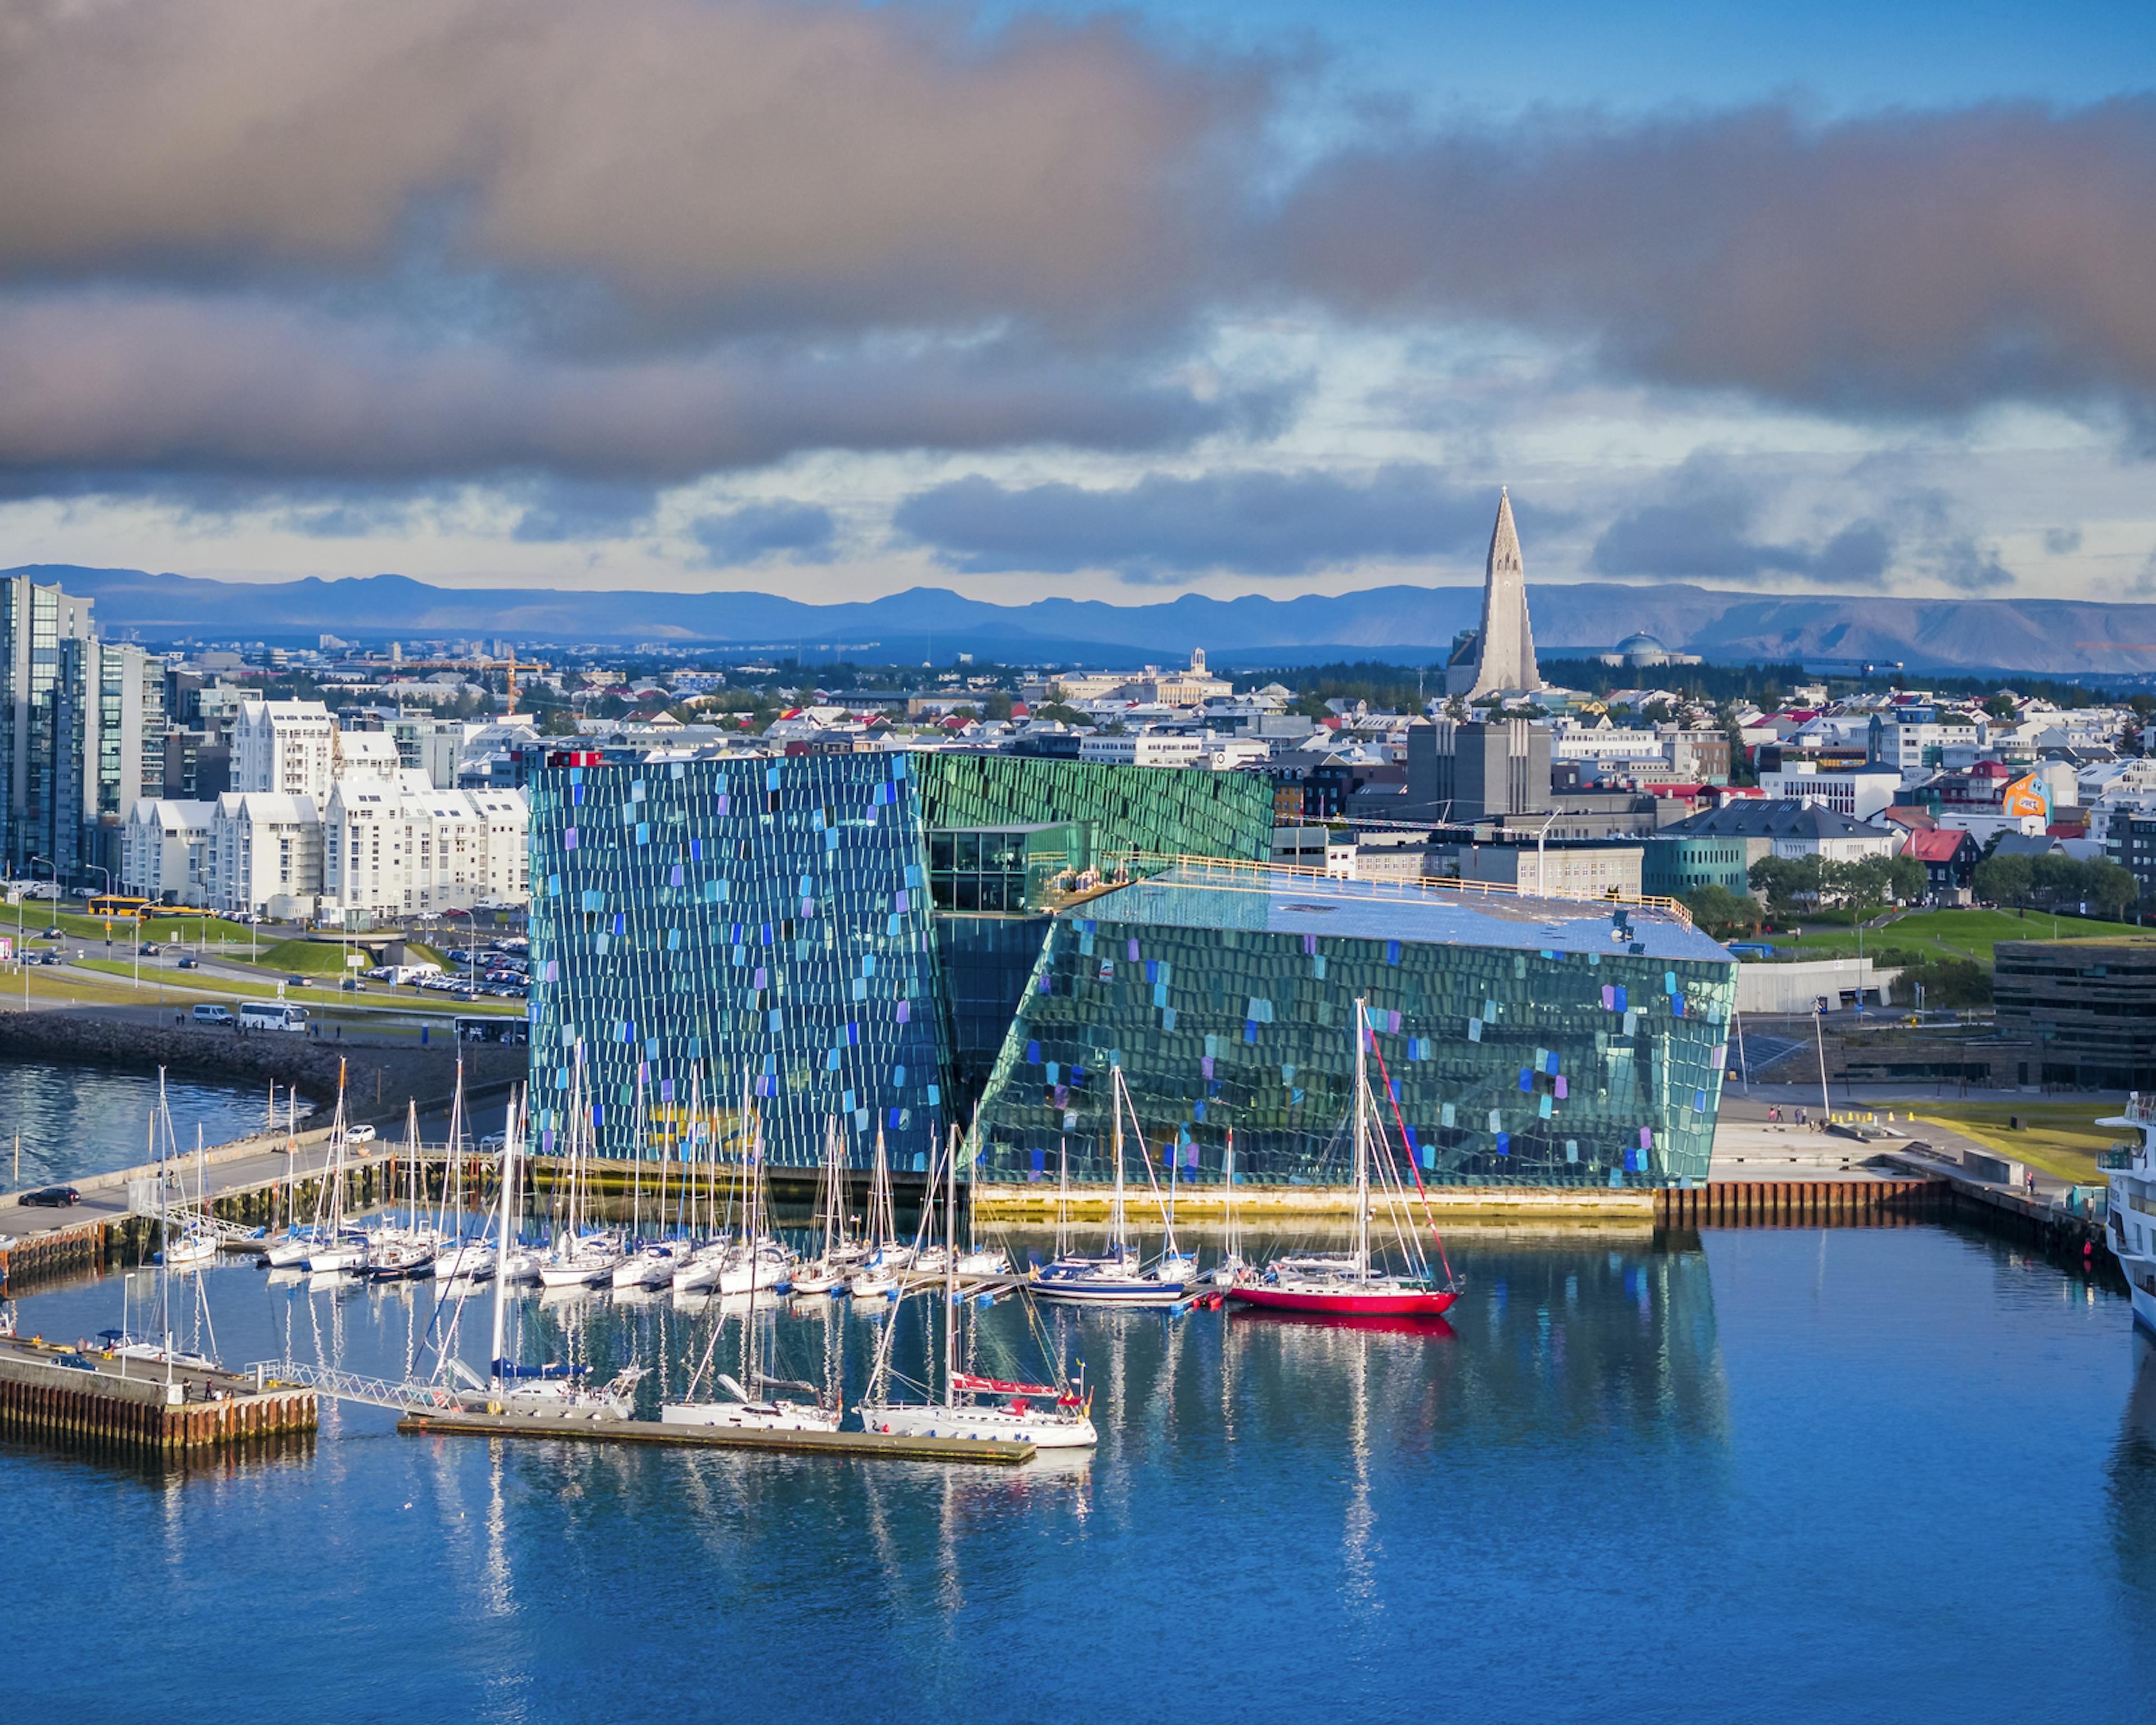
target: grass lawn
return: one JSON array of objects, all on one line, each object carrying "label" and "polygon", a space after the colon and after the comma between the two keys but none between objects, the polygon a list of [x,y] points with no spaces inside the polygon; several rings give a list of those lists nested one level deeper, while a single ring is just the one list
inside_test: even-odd
[{"label": "grass lawn", "polygon": [[[439,994],[372,983],[356,997],[332,986],[287,987],[284,999],[314,1009],[372,1008],[425,1014],[523,1016],[525,1009],[521,1002],[490,999],[465,1001]],[[244,980],[167,971],[163,977],[167,998],[172,1000],[275,999],[281,975]],[[127,986],[134,973],[128,961],[88,958],[71,963],[66,971],[116,978],[121,992],[116,998],[141,1002],[146,994],[154,1000],[157,986],[155,972],[145,971],[140,990]],[[4,1006],[5,986],[0,984],[0,1006]],[[105,998],[100,981],[100,999]]]},{"label": "grass lawn", "polygon": [[[2030,911],[2025,918],[2010,911],[1967,910],[1922,911],[1898,919],[1881,928],[1863,930],[1863,948],[1867,956],[1889,948],[1917,952],[1942,959],[1973,960],[1988,970],[1993,967],[1993,942],[2002,940],[2116,938],[2127,936],[2156,939],[2156,929],[2144,929],[2128,924]],[[1858,949],[1857,932],[1845,926],[1805,924],[1800,938],[1779,932],[1765,938],[1776,947],[1778,958],[1787,960],[1855,957]]]},{"label": "grass lawn", "polygon": [[[23,906],[22,927],[33,938],[48,927],[58,926],[73,940],[104,942],[109,930],[116,948],[135,939],[163,942],[183,942],[192,946],[203,938],[206,926],[209,940],[247,945],[252,932],[248,926],[203,916],[154,915],[143,920],[139,935],[131,919],[92,917],[71,911],[54,911],[49,903],[31,901]],[[0,926],[0,932],[13,932],[12,928]]]},{"label": "grass lawn", "polygon": [[[2041,1170],[2081,1183],[2102,1185],[2106,1177],[2097,1168],[2096,1154],[2132,1134],[2121,1128],[2100,1127],[2093,1122],[2119,1110],[2118,1103],[1939,1103],[1918,1105],[1911,1111],[1916,1119],[1931,1120],[1958,1132],[2005,1156],[2020,1160]],[[2025,1129],[2015,1132],[2008,1124],[2010,1117],[2020,1117]]]}]

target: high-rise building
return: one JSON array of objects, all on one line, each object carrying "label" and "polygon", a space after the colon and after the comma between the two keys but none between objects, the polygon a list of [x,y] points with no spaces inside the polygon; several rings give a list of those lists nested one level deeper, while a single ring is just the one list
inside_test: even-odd
[{"label": "high-rise building", "polygon": [[[328,794],[336,762],[337,728],[322,701],[248,700],[240,704],[232,728],[231,778],[234,791],[310,798],[319,806]],[[394,747],[391,745],[388,752],[393,764]]]},{"label": "high-rise building", "polygon": [[1406,748],[1407,783],[1402,814],[1404,819],[1469,824],[1507,816],[1546,814],[1552,808],[1551,732],[1523,719],[1487,721],[1415,721],[1408,726]]},{"label": "high-rise building", "polygon": [[90,734],[96,674],[91,602],[17,575],[0,583],[0,757],[7,773],[5,855],[11,872],[71,880],[83,860],[86,737]]},{"label": "high-rise building", "polygon": [[1471,699],[1510,691],[1532,691],[1541,686],[1525,588],[1522,554],[1507,491],[1502,489],[1486,563],[1485,588],[1480,628],[1459,638],[1447,667],[1447,691]]}]

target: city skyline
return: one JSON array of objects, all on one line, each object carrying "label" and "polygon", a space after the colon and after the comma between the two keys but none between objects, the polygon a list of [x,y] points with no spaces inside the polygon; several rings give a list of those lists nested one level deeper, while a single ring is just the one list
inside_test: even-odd
[{"label": "city skyline", "polygon": [[490,0],[439,8],[294,9],[272,28],[237,7],[28,14],[0,51],[0,145],[43,167],[0,195],[0,563],[135,567],[251,581],[394,572],[447,586],[762,591],[849,602],[930,585],[985,601],[1320,593],[1475,580],[1494,490],[1509,483],[1539,582],[1684,583],[1762,593],[2143,599],[2156,593],[2156,514],[2146,504],[2155,364],[2133,297],[2156,238],[2143,18],[2118,8],[1939,22],[1827,8],[1799,21],[1671,6],[1623,24],[1575,9],[1502,23],[1459,11],[1163,1],[1137,9],[638,4],[510,15]]}]

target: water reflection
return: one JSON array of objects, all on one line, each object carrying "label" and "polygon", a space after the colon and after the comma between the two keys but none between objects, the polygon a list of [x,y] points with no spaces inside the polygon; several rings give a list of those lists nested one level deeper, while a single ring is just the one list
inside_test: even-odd
[{"label": "water reflection", "polygon": [[2112,1542],[2123,1580],[2145,1594],[2156,1594],[2156,1343],[2136,1324],[2132,1333],[2133,1372],[2130,1389],[2108,1467],[2108,1497]]},{"label": "water reflection", "polygon": [[[21,1186],[38,1185],[131,1167],[153,1158],[148,1146],[148,1122],[159,1096],[157,1073],[12,1060],[0,1064],[0,1183],[14,1187],[15,1135],[19,1134]],[[264,1128],[270,1106],[270,1089],[172,1074],[166,1081],[176,1141],[191,1152],[198,1123],[206,1143],[218,1144]],[[277,1091],[278,1124],[285,1122],[287,1092],[280,1084]],[[303,1095],[300,1112],[306,1115],[311,1106]]]}]

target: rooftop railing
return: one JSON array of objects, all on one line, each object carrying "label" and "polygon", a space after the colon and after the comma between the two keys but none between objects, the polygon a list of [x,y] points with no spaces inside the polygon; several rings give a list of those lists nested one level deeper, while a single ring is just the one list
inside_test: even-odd
[{"label": "rooftop railing", "polygon": [[1346,883],[1358,888],[1358,896],[1428,904],[1441,896],[1501,898],[1522,901],[1549,901],[1607,908],[1620,906],[1654,911],[1690,928],[1694,926],[1691,912],[1681,901],[1670,897],[1627,893],[1614,888],[1593,895],[1525,888],[1512,883],[1433,876],[1363,880],[1332,875],[1321,869],[1270,862],[1125,850],[1101,855],[1100,883],[1072,897],[1092,896],[1118,884],[1113,877],[1119,870],[1136,880],[1176,870],[1198,884],[1222,890],[1270,892],[1306,881],[1315,886]]}]

